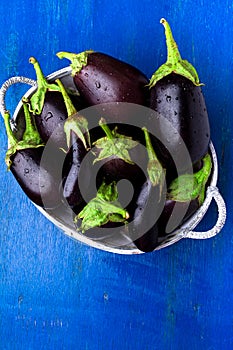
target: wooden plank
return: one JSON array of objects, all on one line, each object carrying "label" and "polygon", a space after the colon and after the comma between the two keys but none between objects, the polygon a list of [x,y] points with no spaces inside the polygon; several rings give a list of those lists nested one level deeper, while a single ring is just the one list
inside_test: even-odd
[{"label": "wooden plank", "polygon": [[[26,0],[0,1],[1,34],[0,39],[0,85],[12,75],[22,75],[35,78],[33,69],[27,59],[33,55],[39,60],[46,74],[66,66],[68,62],[59,60],[54,54],[60,50],[81,51],[90,48],[111,54],[132,63],[150,76],[165,59],[166,53],[163,28],[159,23],[161,17],[167,18],[171,25],[183,56],[195,64],[202,82],[210,119],[212,138],[219,157],[219,187],[226,201],[229,215],[226,225],[220,234],[212,239],[201,241],[184,240],[170,247],[157,252],[136,256],[115,255],[88,247],[67,237],[44,218],[22,193],[12,175],[5,170],[4,159],[7,143],[2,121],[0,135],[0,196],[1,204],[0,223],[0,343],[2,349],[149,349],[231,349],[233,345],[233,278],[232,202],[233,188],[231,179],[232,171],[232,120],[233,116],[232,61],[233,44],[232,3],[218,0],[205,2],[171,1],[162,2],[133,0],[112,2],[104,0],[63,1],[55,0],[34,2]],[[7,107],[13,111],[22,94],[22,87],[14,87],[7,95]],[[216,209],[213,205],[210,211],[199,227],[205,230],[214,223]]]}]

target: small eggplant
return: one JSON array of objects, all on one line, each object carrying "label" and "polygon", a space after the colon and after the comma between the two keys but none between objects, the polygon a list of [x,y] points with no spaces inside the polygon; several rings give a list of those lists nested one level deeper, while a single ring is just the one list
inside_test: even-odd
[{"label": "small eggplant", "polygon": [[[198,76],[194,67],[188,62],[182,59],[175,42],[169,25],[165,19],[161,19],[161,22],[165,28],[166,39],[168,54],[166,63],[161,66],[152,76],[149,84],[150,90],[150,108],[156,112],[157,118],[154,118],[154,127],[160,135],[161,141],[155,146],[158,156],[167,169],[174,170],[175,166],[173,159],[182,158],[182,144],[184,143],[189,153],[192,165],[196,163],[207,153],[210,140],[210,129],[207,111],[205,101],[202,93]],[[184,159],[180,171],[187,171],[189,160]]]},{"label": "small eggplant", "polygon": [[[40,115],[35,114],[35,121],[39,132],[43,141],[46,142],[51,138],[53,143],[60,148],[66,148],[66,136],[64,130],[64,123],[68,117],[66,107],[62,96],[60,92],[52,91],[48,91],[46,94],[42,111]],[[80,98],[78,96],[70,97],[77,110],[81,110],[84,107]]]},{"label": "small eggplant", "polygon": [[133,222],[131,223],[132,227],[130,234],[130,236],[138,249],[144,252],[150,252],[154,250],[158,245],[158,236],[157,213],[159,209],[159,186],[154,187],[149,179],[144,183],[140,191],[135,203],[135,210],[133,214]]},{"label": "small eggplant", "polygon": [[48,161],[41,163],[44,148],[34,121],[29,112],[27,103],[23,101],[26,128],[23,134],[22,140],[18,141],[13,132],[10,125],[10,116],[8,112],[4,116],[5,125],[9,144],[9,148],[6,154],[6,163],[8,167],[12,172],[17,181],[27,196],[37,205],[49,209],[57,207],[60,203],[59,187],[60,185],[59,177],[56,173],[56,164],[55,159],[49,159]]},{"label": "small eggplant", "polygon": [[[78,113],[61,81],[58,79],[56,82],[60,89],[66,108],[67,119],[64,124],[64,131],[68,148],[64,161],[62,172],[63,197],[67,202],[69,206],[73,211],[78,212],[85,204],[80,191],[79,180],[80,170],[82,162],[87,153],[90,146],[90,137],[88,129],[88,124],[85,118]],[[86,188],[88,188],[90,176],[90,168],[86,167],[85,172]]]},{"label": "small eggplant", "polygon": [[[63,185],[63,196],[66,201],[71,209],[76,213],[80,211],[80,210],[85,204],[84,200],[80,191],[80,184],[79,182],[80,170],[83,160],[87,153],[87,151],[82,142],[77,137],[77,135],[72,132],[71,135],[71,146],[68,151],[65,158],[62,171]],[[90,176],[91,168],[86,166],[84,171],[85,179],[81,182],[84,183],[85,181],[85,186],[84,191],[87,191],[90,181]]]},{"label": "small eggplant", "polygon": [[79,214],[74,217],[74,222],[76,225],[76,227],[88,236],[91,237],[93,229],[100,227],[106,227],[106,225],[110,224],[110,227],[114,227],[120,223],[125,223],[129,216],[128,212],[121,205],[118,200],[118,193],[116,183],[114,180],[112,183],[108,184],[103,181],[97,192],[95,197],[91,199]]},{"label": "small eggplant", "polygon": [[93,144],[97,150],[93,163],[93,174],[97,174],[96,179],[97,189],[104,180],[108,183],[115,181],[117,182],[123,179],[129,180],[135,189],[141,186],[145,180],[145,176],[144,171],[145,167],[146,155],[145,149],[135,140],[130,137],[117,133],[117,126],[112,131],[107,124],[105,119],[101,117],[99,124],[105,133],[106,136],[97,140]]},{"label": "small eggplant", "polygon": [[162,213],[158,220],[159,237],[164,237],[173,232],[190,218],[198,209],[202,204],[204,202],[206,186],[208,183],[210,177],[212,166],[211,156],[207,153],[202,160],[202,166],[200,170],[193,174],[184,174],[173,180],[168,189],[167,193],[167,197]]},{"label": "small eggplant", "polygon": [[154,250],[158,244],[158,226],[157,221],[163,208],[164,202],[164,195],[165,172],[153,148],[151,141],[151,137],[147,129],[143,128],[144,133],[148,158],[147,171],[147,178],[140,190],[137,198],[135,202],[135,209],[132,218],[133,216],[131,236],[138,249],[144,252],[150,252]]},{"label": "small eggplant", "polygon": [[[65,102],[58,86],[54,83],[48,83],[42,71],[38,61],[33,57],[29,58],[29,62],[33,64],[36,73],[37,79],[37,89],[35,93],[28,99],[30,110],[34,115],[36,125],[39,133],[43,142],[47,142],[50,138],[50,144],[55,146],[59,148],[66,148],[66,138],[64,130],[64,123],[68,116]],[[77,110],[80,110],[84,108],[84,105],[81,100],[80,96],[74,95],[72,96],[70,95],[72,102]]]},{"label": "small eggplant", "polygon": [[[162,211],[161,215],[158,220],[157,224],[158,232],[158,236],[163,238],[173,232],[189,219],[198,209],[200,205],[198,198],[196,198],[189,202],[179,202],[174,200],[168,199],[166,200],[163,211]],[[169,220],[172,220],[172,224],[169,225],[169,229],[168,230],[167,226]],[[176,205],[176,213],[174,213],[174,208]]]}]

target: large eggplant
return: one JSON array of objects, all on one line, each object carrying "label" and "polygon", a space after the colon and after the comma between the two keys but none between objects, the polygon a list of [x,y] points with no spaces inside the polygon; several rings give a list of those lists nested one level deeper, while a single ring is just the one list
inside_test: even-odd
[{"label": "large eggplant", "polygon": [[72,73],[75,85],[83,98],[88,105],[93,105],[111,102],[125,102],[138,104],[144,106],[148,104],[148,93],[145,86],[148,84],[148,79],[141,71],[129,64],[106,54],[92,51],[86,51],[78,54],[67,52],[60,52],[56,54],[60,58],[66,58],[71,61]]},{"label": "large eggplant", "polygon": [[207,153],[210,140],[210,132],[209,121],[205,102],[196,70],[188,61],[182,60],[176,44],[172,35],[170,27],[166,20],[162,18],[161,23],[164,25],[168,52],[167,62],[161,66],[152,76],[150,82],[150,108],[156,112],[156,118],[152,121],[152,125],[160,139],[160,141],[155,142],[156,151],[163,164],[165,164],[166,168],[175,173],[175,167],[174,160],[183,157],[182,150],[185,145],[190,156],[190,159],[184,157],[183,161],[180,165],[179,171],[186,171],[189,166],[190,160],[192,164],[195,164]]}]

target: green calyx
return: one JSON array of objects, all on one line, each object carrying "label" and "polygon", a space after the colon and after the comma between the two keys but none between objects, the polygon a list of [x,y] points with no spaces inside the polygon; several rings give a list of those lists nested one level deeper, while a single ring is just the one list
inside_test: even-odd
[{"label": "green calyx", "polygon": [[171,73],[175,73],[183,76],[190,80],[196,86],[204,85],[199,82],[199,78],[196,70],[191,63],[186,60],[182,59],[178,49],[178,47],[173,37],[171,29],[167,21],[163,17],[159,22],[164,25],[165,30],[165,34],[167,47],[167,62],[160,66],[152,76],[150,80],[149,87],[152,88],[160,80]]},{"label": "green calyx", "polygon": [[202,160],[203,164],[202,168],[197,172],[193,174],[187,174],[181,175],[172,182],[168,190],[168,199],[174,200],[180,202],[188,202],[197,198],[200,205],[204,202],[205,194],[205,187],[211,172],[212,164],[211,158],[208,153]]},{"label": "green calyx", "polygon": [[48,90],[53,91],[59,91],[59,87],[55,84],[52,84],[48,83],[45,77],[37,60],[33,57],[32,56],[29,60],[30,63],[33,64],[36,73],[37,81],[37,89],[35,93],[28,99],[29,111],[33,113],[34,114],[41,114],[44,105],[45,95]]},{"label": "green calyx", "polygon": [[4,121],[7,135],[8,139],[9,147],[6,153],[5,160],[9,171],[11,164],[11,158],[17,151],[30,148],[36,148],[40,147],[44,145],[40,137],[38,130],[37,130],[33,116],[29,113],[28,104],[24,99],[22,101],[24,110],[25,124],[25,130],[22,137],[22,140],[19,141],[15,136],[12,130],[10,123],[10,115],[8,112],[4,114]]},{"label": "green calyx", "polygon": [[104,131],[107,136],[97,140],[94,144],[97,148],[101,149],[101,150],[98,156],[94,161],[95,162],[111,157],[119,158],[128,163],[133,164],[135,163],[131,159],[128,151],[138,145],[137,141],[132,140],[132,138],[121,134],[117,133],[117,128],[110,130],[104,118],[101,118],[99,124]]},{"label": "green calyx", "polygon": [[118,196],[116,184],[114,181],[110,184],[106,184],[104,181],[98,190],[96,197],[92,199],[76,217],[75,216],[74,222],[78,222],[79,219],[82,219],[80,229],[83,233],[89,229],[96,227],[99,227],[109,222],[125,222],[129,217],[128,212],[123,208],[117,200]]},{"label": "green calyx", "polygon": [[147,152],[148,156],[148,161],[147,170],[149,178],[153,186],[157,186],[158,185],[160,189],[160,196],[162,193],[162,191],[165,179],[165,171],[157,157],[157,156],[153,148],[148,130],[144,127],[141,129],[143,130],[146,143]]},{"label": "green calyx", "polygon": [[67,144],[68,148],[71,146],[70,142],[71,136],[71,132],[73,132],[78,136],[76,137],[80,138],[83,143],[85,148],[88,149],[92,146],[91,145],[87,119],[78,113],[73,104],[64,86],[61,81],[57,78],[56,82],[62,94],[64,102],[65,103],[68,116],[64,124],[64,131],[66,135]]},{"label": "green calyx", "polygon": [[84,67],[87,65],[88,58],[89,54],[93,53],[95,51],[90,50],[86,50],[86,51],[76,54],[77,53],[65,52],[59,52],[56,54],[59,59],[61,59],[65,58],[71,61],[70,67],[72,68],[72,76],[79,73],[82,69]]}]

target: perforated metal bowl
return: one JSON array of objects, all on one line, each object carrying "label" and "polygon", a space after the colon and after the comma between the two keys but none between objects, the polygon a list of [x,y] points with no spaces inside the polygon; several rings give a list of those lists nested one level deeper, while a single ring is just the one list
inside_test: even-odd
[{"label": "perforated metal bowl", "polygon": [[[154,250],[158,250],[171,245],[184,238],[199,239],[206,239],[214,236],[218,234],[224,226],[226,218],[226,208],[225,203],[217,187],[218,169],[217,156],[212,142],[210,142],[209,151],[212,157],[213,169],[210,182],[206,192],[206,196],[203,204],[189,220],[184,223],[181,227],[161,241],[160,245]],[[101,239],[90,239],[76,229],[69,211],[66,206],[62,206],[56,210],[46,210],[40,207],[36,206],[42,214],[59,228],[67,235],[72,238],[90,246],[109,252],[121,254],[138,254],[143,252],[139,251],[128,237],[122,236],[110,243],[106,237],[101,237]],[[0,90],[0,106],[2,116],[6,112],[5,101],[5,95],[8,89],[12,84],[21,83],[27,84],[32,86],[25,95],[25,97],[29,97],[35,92],[37,85],[35,81],[24,77],[12,77],[3,84]],[[195,231],[195,228],[204,217],[213,199],[216,202],[218,210],[218,216],[217,221],[213,228],[204,232]],[[71,76],[71,71],[70,66],[49,75],[47,78],[50,82],[56,79],[61,79],[62,83],[70,90],[74,89],[73,80]],[[11,120],[16,121],[22,106],[22,102],[20,101],[17,106]]]}]

